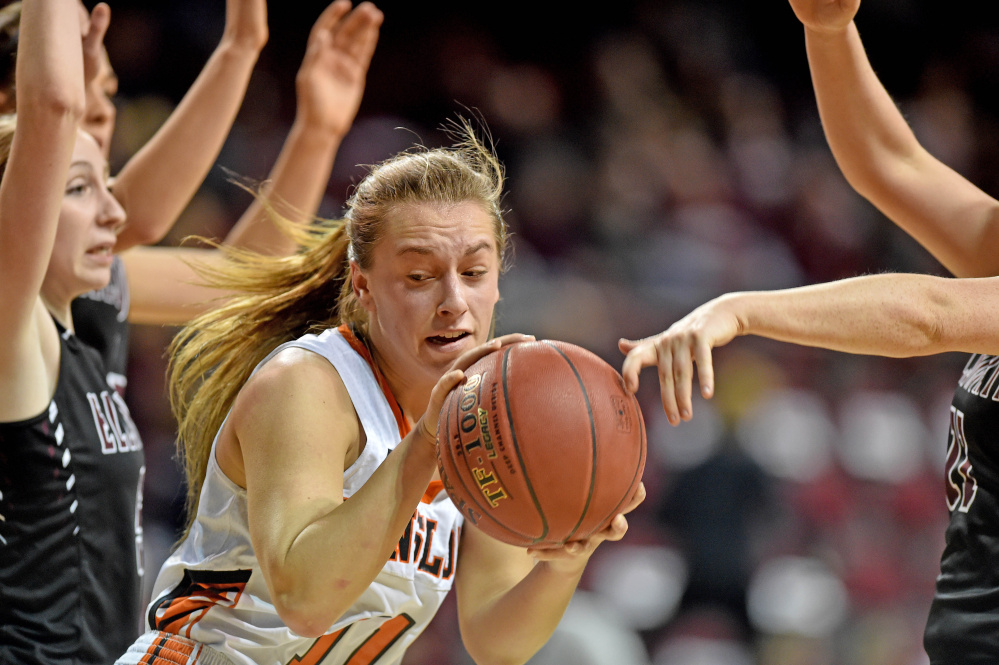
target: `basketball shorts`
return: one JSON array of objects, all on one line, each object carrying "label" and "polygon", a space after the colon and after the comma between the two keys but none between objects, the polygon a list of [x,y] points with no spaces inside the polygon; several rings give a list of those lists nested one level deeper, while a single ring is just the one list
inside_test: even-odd
[{"label": "basketball shorts", "polygon": [[115,665],[233,665],[232,661],[225,655],[201,643],[173,634],[160,631],[150,631],[140,636],[116,662]]}]

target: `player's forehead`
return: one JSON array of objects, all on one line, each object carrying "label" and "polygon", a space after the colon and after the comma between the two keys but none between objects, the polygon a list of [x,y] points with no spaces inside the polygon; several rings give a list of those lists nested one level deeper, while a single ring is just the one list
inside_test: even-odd
[{"label": "player's forehead", "polygon": [[395,207],[386,215],[381,242],[383,255],[394,257],[443,255],[452,256],[467,256],[482,252],[497,254],[497,244],[494,221],[481,204],[469,200],[453,204],[408,202]]}]

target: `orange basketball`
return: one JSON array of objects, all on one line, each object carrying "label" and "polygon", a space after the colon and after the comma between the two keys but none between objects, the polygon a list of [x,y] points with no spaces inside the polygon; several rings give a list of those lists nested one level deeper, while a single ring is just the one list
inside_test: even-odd
[{"label": "orange basketball", "polygon": [[448,394],[438,422],[438,467],[447,493],[468,521],[496,539],[519,546],[560,545],[568,541],[584,539],[604,528],[629,502],[640,483],[646,459],[645,427],[637,400],[628,392],[619,373],[596,355],[580,347],[560,341],[544,340],[510,345],[477,361],[465,372],[466,380]]}]

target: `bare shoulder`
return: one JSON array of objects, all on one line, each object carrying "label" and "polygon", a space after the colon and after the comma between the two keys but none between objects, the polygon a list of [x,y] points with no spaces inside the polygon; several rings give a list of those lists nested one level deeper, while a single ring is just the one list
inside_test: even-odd
[{"label": "bare shoulder", "polygon": [[232,417],[236,423],[253,427],[268,427],[278,423],[296,421],[301,418],[324,421],[329,417],[336,418],[341,427],[346,426],[348,435],[357,435],[358,423],[348,391],[335,367],[326,358],[306,349],[291,347],[279,352],[259,369],[246,383],[240,391],[234,403]]}]

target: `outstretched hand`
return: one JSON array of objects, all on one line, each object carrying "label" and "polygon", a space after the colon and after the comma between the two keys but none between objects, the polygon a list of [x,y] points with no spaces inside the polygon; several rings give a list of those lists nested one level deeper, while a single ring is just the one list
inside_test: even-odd
[{"label": "outstretched hand", "polygon": [[840,32],[848,26],[858,11],[861,0],[788,0],[795,14],[805,27],[818,32]]},{"label": "outstretched hand", "polygon": [[714,390],[714,377],[711,348],[726,344],[739,334],[742,327],[737,317],[724,307],[724,297],[703,305],[672,325],[663,333],[636,341],[623,339],[619,340],[619,350],[627,354],[622,367],[622,375],[629,390],[636,393],[638,387],[639,373],[643,368],[655,365],[658,369],[662,403],[667,419],[675,426],[682,420],[690,420],[692,413],[692,396],[693,366],[696,362],[701,392],[706,399],[712,397]]},{"label": "outstretched hand", "polygon": [[450,391],[464,380],[464,371],[481,358],[508,345],[524,342],[535,341],[535,336],[514,333],[501,336],[490,340],[465,352],[458,357],[447,372],[439,379],[432,391],[427,408],[420,421],[414,429],[420,432],[426,442],[436,450],[437,442],[437,425],[443,404]]},{"label": "outstretched hand", "polygon": [[103,40],[110,22],[110,8],[105,2],[99,2],[89,14],[81,4],[81,29],[84,71],[84,79],[87,86],[99,74],[104,54]]},{"label": "outstretched hand", "polygon": [[322,12],[311,30],[304,59],[296,78],[299,115],[309,128],[329,132],[341,137],[349,130],[358,111],[363,94],[367,72],[376,47],[384,14],[370,2],[362,2],[352,10],[350,0],[336,0]]}]

